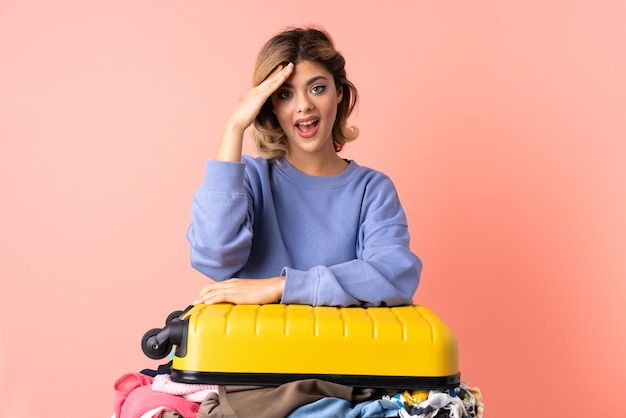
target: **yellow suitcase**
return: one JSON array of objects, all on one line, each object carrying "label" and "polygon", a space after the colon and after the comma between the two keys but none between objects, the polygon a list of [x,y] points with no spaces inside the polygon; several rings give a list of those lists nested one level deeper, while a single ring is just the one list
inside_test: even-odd
[{"label": "yellow suitcase", "polygon": [[142,349],[147,356],[154,359],[166,357],[176,347],[172,362],[172,379],[177,382],[228,385],[278,385],[295,380],[316,378],[356,387],[419,389],[451,388],[460,385],[457,338],[443,321],[427,308],[422,306],[376,307],[365,308],[353,307],[342,308],[321,306],[271,304],[263,305],[216,304],[191,306],[184,311],[173,312],[167,319],[165,328],[149,330],[142,339]]}]

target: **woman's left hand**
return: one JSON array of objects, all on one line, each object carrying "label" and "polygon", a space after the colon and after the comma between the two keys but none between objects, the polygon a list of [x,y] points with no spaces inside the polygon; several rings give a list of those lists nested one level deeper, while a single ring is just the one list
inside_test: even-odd
[{"label": "woman's left hand", "polygon": [[278,302],[282,296],[284,286],[285,276],[272,277],[274,278],[257,279],[234,278],[218,282],[212,281],[201,289],[197,297],[193,302],[194,305],[203,303],[208,304],[222,303],[224,302],[236,304],[265,304]]}]

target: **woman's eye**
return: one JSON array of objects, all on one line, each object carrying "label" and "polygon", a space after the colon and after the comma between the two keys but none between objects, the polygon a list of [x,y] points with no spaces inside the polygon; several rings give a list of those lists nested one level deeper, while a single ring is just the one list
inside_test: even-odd
[{"label": "woman's eye", "polygon": [[326,88],[326,86],[324,85],[316,85],[318,86],[314,86],[311,88],[311,92],[314,94],[319,94],[323,92]]},{"label": "woman's eye", "polygon": [[277,93],[277,97],[282,100],[283,100],[287,99],[291,97],[291,93],[286,91],[282,91]]}]

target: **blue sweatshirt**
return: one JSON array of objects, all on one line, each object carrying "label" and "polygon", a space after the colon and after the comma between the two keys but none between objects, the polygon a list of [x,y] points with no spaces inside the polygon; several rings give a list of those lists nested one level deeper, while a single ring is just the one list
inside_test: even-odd
[{"label": "blue sweatshirt", "polygon": [[263,278],[286,275],[281,303],[338,306],[362,305],[367,306],[410,304],[418,284],[422,266],[421,261],[409,248],[409,236],[405,214],[392,181],[383,173],[358,165],[352,160],[343,172],[329,177],[305,175],[282,158],[277,163],[244,155],[241,163],[208,161],[202,186],[195,191],[192,207],[192,222],[186,234],[191,246],[191,265],[213,280],[219,281],[231,278]]}]

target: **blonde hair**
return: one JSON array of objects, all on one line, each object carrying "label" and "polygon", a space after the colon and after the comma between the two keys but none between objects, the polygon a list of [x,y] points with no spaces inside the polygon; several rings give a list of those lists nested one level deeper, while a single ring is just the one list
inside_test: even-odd
[{"label": "blonde hair", "polygon": [[[280,65],[286,65],[291,62],[296,63],[306,60],[320,64],[333,75],[336,89],[341,89],[343,94],[342,99],[337,108],[337,115],[332,132],[335,151],[338,152],[343,148],[344,144],[357,138],[359,132],[357,127],[347,125],[348,119],[358,102],[358,93],[356,88],[347,78],[345,68],[345,59],[335,48],[332,40],[326,32],[313,28],[291,28],[276,35],[267,42],[258,55],[253,76],[253,86],[258,86]],[[286,136],[272,110],[271,97],[262,107],[253,124],[251,132],[252,138],[259,154],[266,159],[274,159],[286,156],[288,147]]]}]

